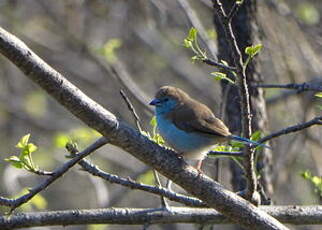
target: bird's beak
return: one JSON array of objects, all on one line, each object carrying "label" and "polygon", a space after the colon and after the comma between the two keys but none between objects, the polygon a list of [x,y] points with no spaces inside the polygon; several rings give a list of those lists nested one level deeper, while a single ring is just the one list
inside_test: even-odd
[{"label": "bird's beak", "polygon": [[160,103],[160,100],[155,98],[156,99],[154,99],[148,104],[154,106]]}]

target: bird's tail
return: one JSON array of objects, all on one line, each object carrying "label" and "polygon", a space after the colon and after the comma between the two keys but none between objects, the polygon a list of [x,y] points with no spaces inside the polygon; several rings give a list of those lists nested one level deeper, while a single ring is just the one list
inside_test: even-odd
[{"label": "bird's tail", "polygon": [[249,140],[249,139],[234,135],[232,135],[229,137],[233,140],[241,142],[246,144],[250,146],[254,145],[256,146],[260,146],[271,149],[272,148],[264,144],[256,142],[256,141]]}]

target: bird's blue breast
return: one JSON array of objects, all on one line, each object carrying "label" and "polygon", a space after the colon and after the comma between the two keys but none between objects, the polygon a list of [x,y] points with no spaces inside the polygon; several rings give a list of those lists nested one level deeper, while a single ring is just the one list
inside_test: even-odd
[{"label": "bird's blue breast", "polygon": [[168,145],[177,151],[181,153],[189,159],[203,159],[205,155],[212,147],[215,143],[214,138],[209,138],[209,137],[192,132],[187,132],[176,127],[174,123],[169,120],[163,115],[157,114],[157,118],[158,128],[160,135],[164,138]]}]

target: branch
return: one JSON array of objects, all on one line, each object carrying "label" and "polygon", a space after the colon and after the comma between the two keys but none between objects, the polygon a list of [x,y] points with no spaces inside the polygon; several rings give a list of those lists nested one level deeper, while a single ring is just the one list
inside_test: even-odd
[{"label": "branch", "polygon": [[[195,198],[179,194],[169,190],[162,187],[159,187],[138,183],[130,178],[124,178],[117,175],[108,173],[100,169],[89,161],[85,159],[83,159],[77,163],[82,167],[83,170],[88,172],[93,175],[101,178],[109,182],[121,185],[132,189],[136,189],[148,192],[154,194],[166,197],[170,200],[185,204],[189,206],[200,207],[205,207],[206,205],[201,201]],[[99,140],[86,148],[95,150],[100,145],[109,142],[104,137]],[[79,155],[78,150],[74,146],[70,145],[67,148],[67,149],[73,158]]]},{"label": "branch", "polygon": [[315,91],[322,92],[322,85],[315,82],[309,83],[311,82],[303,82],[305,83],[298,84],[294,83],[284,84],[257,84],[253,85],[253,87],[266,88],[277,88],[292,89],[297,90],[298,93],[300,93],[304,91]]},{"label": "branch", "polygon": [[262,143],[277,137],[288,134],[294,132],[300,131],[304,129],[308,128],[314,125],[322,125],[322,116],[318,116],[307,122],[302,123],[297,125],[291,126],[281,130],[273,133],[259,140],[259,143]]},{"label": "branch", "polygon": [[[223,27],[224,32],[230,48],[234,62],[234,66],[236,66],[237,80],[236,78],[239,88],[239,92],[241,99],[241,105],[240,103],[242,118],[242,133],[245,138],[250,138],[251,134],[251,125],[252,121],[250,103],[250,96],[248,88],[248,84],[246,74],[246,65],[244,65],[243,60],[242,54],[238,46],[237,41],[233,32],[231,22],[231,18],[226,14],[224,9],[220,0],[213,0],[213,6]],[[245,146],[245,153],[244,162],[247,180],[247,199],[255,203],[261,203],[256,199],[257,183],[257,177],[255,172],[255,168],[254,159],[255,150]],[[233,13],[238,10],[238,6],[235,10],[233,7]]]},{"label": "branch", "polygon": [[[232,222],[223,215],[211,209],[171,207],[170,211],[162,209],[145,209],[123,208],[91,209],[93,210],[77,210],[55,211],[31,213],[24,213],[12,215],[8,217],[0,216],[0,228],[3,230],[31,227],[48,226],[59,226],[76,225],[99,224],[139,225],[152,224],[189,223],[202,224],[231,224]],[[284,223],[299,225],[317,225],[322,224],[322,206],[261,206],[260,209],[268,213]],[[255,225],[250,229],[256,229]]]},{"label": "branch", "polygon": [[140,119],[136,112],[134,107],[133,105],[123,90],[120,90],[120,93],[122,97],[127,105],[129,110],[133,116],[136,124],[136,126],[141,133],[142,131],[141,125],[140,123]]},{"label": "branch", "polygon": [[227,71],[233,71],[237,69],[234,67],[233,67],[226,65],[222,64],[211,59],[208,58],[201,61],[211,66],[217,67],[221,69],[223,69]]},{"label": "branch", "polygon": [[225,156],[240,157],[244,157],[244,153],[242,152],[237,152],[221,151],[212,151],[208,152],[207,156]]},{"label": "branch", "polygon": [[37,194],[45,189],[64,174],[72,167],[76,164],[83,158],[87,156],[94,151],[107,143],[106,139],[103,137],[99,139],[95,142],[95,143],[91,145],[83,151],[78,154],[72,159],[63,164],[62,166],[56,169],[52,172],[52,176],[49,177],[43,181],[43,182],[31,189],[30,188],[28,193],[18,198],[14,199],[8,199],[1,197],[0,198],[0,204],[3,205],[11,207],[11,212],[21,205],[27,202],[31,199]]},{"label": "branch", "polygon": [[287,229],[275,219],[240,197],[233,193],[227,190],[221,185],[205,175],[201,174],[193,167],[188,165],[181,159],[176,156],[175,152],[160,146],[150,140],[124,122],[119,120],[116,116],[102,107],[87,96],[59,73],[53,69],[28,48],[22,41],[4,30],[0,27],[0,52],[24,72],[27,77],[42,88],[60,104],[82,121],[90,127],[96,130],[106,137],[111,143],[125,150],[143,162],[151,166],[193,195],[205,202],[208,206],[216,209],[235,222],[246,228],[261,229]]},{"label": "branch", "polygon": [[79,162],[79,164],[82,168],[84,170],[95,176],[97,176],[111,183],[115,183],[132,189],[136,189],[148,192],[154,194],[163,196],[169,199],[170,200],[185,204],[185,205],[197,207],[205,207],[204,203],[198,199],[180,194],[176,193],[165,188],[158,187],[140,183],[138,183],[134,181],[130,178],[124,178],[114,174],[112,174],[105,172],[89,162],[88,160],[84,159],[83,160]]},{"label": "branch", "polygon": [[233,5],[231,9],[230,10],[230,11],[227,16],[227,21],[228,19],[229,23],[236,14],[243,2],[244,1],[240,2],[239,2],[236,0]]}]

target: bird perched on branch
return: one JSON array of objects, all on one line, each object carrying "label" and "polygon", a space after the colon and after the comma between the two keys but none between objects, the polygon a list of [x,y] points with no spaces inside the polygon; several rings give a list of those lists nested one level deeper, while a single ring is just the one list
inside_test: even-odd
[{"label": "bird perched on branch", "polygon": [[235,140],[251,146],[256,146],[260,145],[266,147],[265,145],[238,136],[232,135],[226,125],[219,119],[218,119],[208,107],[200,102],[192,98],[181,89],[170,86],[164,86],[159,89],[154,99],[149,104],[155,106],[155,113],[157,121],[157,127],[161,136],[165,139],[166,143],[175,150],[187,160],[198,160],[197,169],[201,172],[201,165],[203,160],[207,154],[216,144],[225,142],[229,140]]}]

